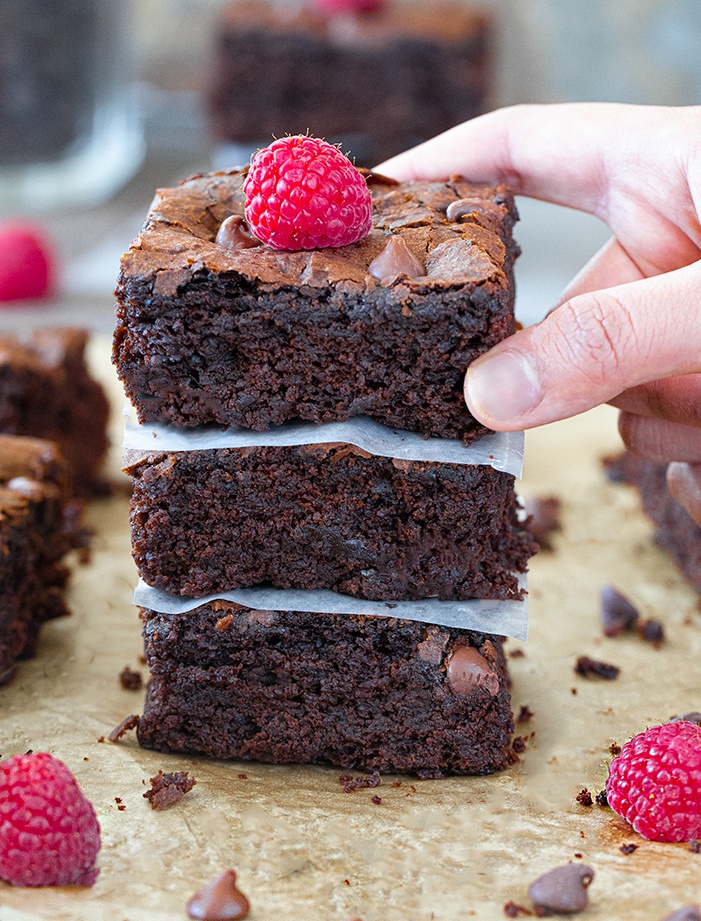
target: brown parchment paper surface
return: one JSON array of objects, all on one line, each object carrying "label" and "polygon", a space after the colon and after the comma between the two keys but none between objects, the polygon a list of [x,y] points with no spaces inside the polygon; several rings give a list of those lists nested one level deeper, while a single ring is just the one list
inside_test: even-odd
[{"label": "brown parchment paper surface", "polygon": [[[606,482],[600,460],[620,448],[614,411],[603,407],[584,416],[528,433],[522,495],[558,495],[562,500],[562,528],[553,550],[535,557],[529,574],[530,638],[526,645],[510,640],[506,650],[524,652],[510,659],[514,713],[526,704],[535,715],[516,729],[527,741],[519,763],[498,776],[427,781],[384,777],[379,788],[343,793],[337,768],[226,763],[191,757],[169,756],[141,749],[130,732],[119,743],[99,742],[127,715],[141,712],[144,691],[123,690],[118,677],[125,665],[142,672],[140,624],[130,600],[136,577],[129,546],[127,481],[119,473],[119,447],[116,443],[111,464],[116,493],[89,506],[88,521],[95,534],[91,563],[74,567],[70,593],[72,616],[45,625],[37,658],[21,664],[13,683],[0,689],[0,755],[46,749],[69,764],[98,813],[103,835],[99,878],[94,888],[20,889],[0,883],[0,921],[81,919],[119,921],[163,921],[186,917],[185,903],[195,891],[225,868],[235,868],[255,921],[338,919],[342,921],[455,921],[503,918],[506,901],[533,909],[525,890],[537,875],[568,860],[583,860],[595,869],[586,919],[656,919],[701,897],[701,858],[686,846],[645,842],[608,809],[579,806],[574,797],[585,786],[594,794],[604,786],[611,742],[622,743],[648,725],[700,707],[701,621],[697,597],[656,545],[633,490]],[[599,625],[598,592],[608,582],[632,597],[644,616],[663,620],[668,638],[659,650],[632,634],[603,639]],[[168,809],[154,812],[143,795],[157,771],[186,770],[198,780],[194,790]],[[622,673],[614,682],[576,677],[573,663],[583,654],[619,665]],[[121,397],[109,364],[107,342],[95,343],[96,369],[115,393],[115,441],[119,441]],[[629,842],[640,846],[630,855],[618,849]]]}]

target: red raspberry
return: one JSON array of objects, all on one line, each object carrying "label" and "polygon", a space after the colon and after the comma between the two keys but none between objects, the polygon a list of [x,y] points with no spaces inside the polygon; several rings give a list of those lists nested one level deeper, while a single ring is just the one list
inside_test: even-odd
[{"label": "red raspberry", "polygon": [[244,186],[246,197],[245,213],[252,231],[258,239],[278,250],[307,250],[326,247],[338,247],[356,242],[368,234],[371,227],[372,204],[371,195],[364,177],[338,148],[322,140],[305,136],[280,138],[254,155]]},{"label": "red raspberry", "polygon": [[68,767],[47,752],[14,756],[0,763],[0,878],[16,886],[55,886],[75,884],[93,885],[97,874],[92,870],[100,845],[100,829],[93,806],[85,797]]},{"label": "red raspberry", "polygon": [[22,300],[37,300],[45,297],[51,292],[53,281],[53,259],[50,253],[50,248],[40,231],[28,224],[15,222],[0,225],[0,302],[6,302]]},{"label": "red raspberry", "polygon": [[330,14],[355,13],[368,13],[379,9],[384,6],[386,0],[314,0],[314,6],[322,13]]},{"label": "red raspberry", "polygon": [[701,838],[701,725],[680,720],[653,727],[637,735],[623,746],[621,752],[610,764],[606,788],[608,802],[615,812],[627,820],[639,834],[648,839],[677,842]]}]

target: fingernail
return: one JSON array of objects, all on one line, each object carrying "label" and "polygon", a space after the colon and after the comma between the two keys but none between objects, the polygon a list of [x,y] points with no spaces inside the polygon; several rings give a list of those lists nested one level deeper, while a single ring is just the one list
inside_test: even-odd
[{"label": "fingernail", "polygon": [[534,368],[526,356],[519,352],[504,350],[478,358],[468,368],[465,380],[465,399],[471,411],[486,423],[504,424],[516,422],[539,404],[542,398],[542,392]]},{"label": "fingernail", "polygon": [[668,465],[667,472],[667,485],[672,496],[684,507],[691,518],[697,525],[701,525],[701,463],[692,464],[675,462]]}]

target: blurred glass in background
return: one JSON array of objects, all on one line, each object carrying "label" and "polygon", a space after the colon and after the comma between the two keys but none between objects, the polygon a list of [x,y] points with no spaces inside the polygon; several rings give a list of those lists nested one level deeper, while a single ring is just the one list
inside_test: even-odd
[{"label": "blurred glass in background", "polygon": [[130,3],[123,0],[0,0],[0,209],[46,210],[56,206],[82,206],[94,204],[111,196],[140,166],[144,153],[139,117],[131,86],[133,62]]}]

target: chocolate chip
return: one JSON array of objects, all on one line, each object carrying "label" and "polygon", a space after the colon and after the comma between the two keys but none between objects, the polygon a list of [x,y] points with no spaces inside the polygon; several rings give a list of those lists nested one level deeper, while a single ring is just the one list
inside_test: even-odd
[{"label": "chocolate chip", "polygon": [[639,613],[636,607],[619,591],[610,585],[604,585],[600,591],[600,616],[603,633],[610,638],[616,636],[626,629],[634,627],[639,617]]},{"label": "chocolate chip", "polygon": [[659,621],[652,619],[648,619],[638,623],[636,628],[639,635],[642,639],[656,646],[660,645],[664,639],[664,627]]},{"label": "chocolate chip", "polygon": [[555,497],[533,497],[526,502],[525,511],[527,515],[526,526],[541,548],[547,550],[552,550],[551,535],[556,531],[560,530],[560,512],[561,504],[559,499]]},{"label": "chocolate chip", "polygon": [[392,235],[384,249],[368,266],[368,274],[380,280],[387,279],[393,279],[399,276],[405,276],[409,278],[417,278],[425,275],[425,269],[419,260],[409,249],[404,239],[396,235]]},{"label": "chocolate chip", "polygon": [[675,911],[661,920],[662,921],[701,921],[701,912],[698,905],[689,905]]},{"label": "chocolate chip", "polygon": [[[458,222],[470,218],[480,223],[485,223],[491,228],[495,228],[503,216],[505,210],[493,201],[475,197],[468,197],[451,202],[446,209],[446,216],[449,222]],[[487,218],[486,223],[483,219]]]},{"label": "chocolate chip", "polygon": [[471,693],[474,689],[483,688],[492,696],[497,696],[500,686],[499,678],[490,667],[486,659],[476,650],[469,646],[460,646],[452,651],[447,661],[446,668],[446,676],[449,686],[455,695],[465,695]]},{"label": "chocolate chip", "polygon": [[218,230],[215,239],[215,243],[225,248],[235,250],[245,249],[257,247],[261,245],[261,241],[256,238],[251,232],[248,224],[244,218],[238,215],[231,215],[223,221]]},{"label": "chocolate chip", "polygon": [[697,839],[692,839],[688,842],[689,850],[693,853],[697,853],[695,854],[701,853],[701,841]]},{"label": "chocolate chip", "polygon": [[528,888],[528,895],[537,907],[549,911],[571,913],[582,911],[587,907],[588,899],[587,889],[594,877],[594,872],[592,868],[583,864],[568,863],[552,870],[535,880]]},{"label": "chocolate chip", "polygon": [[187,910],[189,917],[198,921],[233,921],[246,918],[250,911],[250,904],[247,898],[236,886],[236,873],[232,870],[227,870],[203,888],[193,895],[187,904]]},{"label": "chocolate chip", "polygon": [[681,715],[673,718],[670,722],[677,721],[683,721],[695,723],[698,725],[701,725],[701,712],[697,711],[691,711]]},{"label": "chocolate chip", "polygon": [[574,669],[576,673],[584,677],[598,677],[607,680],[613,680],[617,678],[621,670],[615,665],[591,659],[587,656],[580,656],[577,660]]}]

